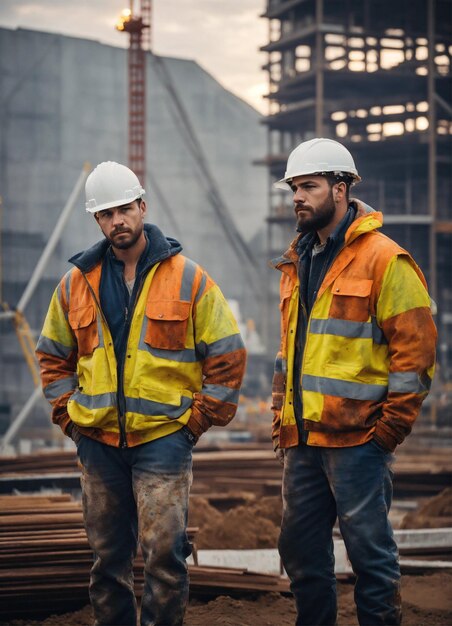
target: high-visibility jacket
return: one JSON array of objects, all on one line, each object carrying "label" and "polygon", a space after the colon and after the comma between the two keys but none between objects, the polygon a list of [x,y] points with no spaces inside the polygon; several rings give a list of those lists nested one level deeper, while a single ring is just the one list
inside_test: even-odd
[{"label": "high-visibility jacket", "polygon": [[297,238],[286,253],[272,264],[283,273],[280,280],[281,346],[276,361],[273,382],[273,439],[275,447],[287,448],[298,445],[301,430],[308,445],[334,447],[355,446],[374,438],[391,451],[409,433],[431,384],[435,360],[436,330],[431,313],[430,300],[422,272],[407,252],[376,229],[382,226],[382,214],[355,200],[357,215],[345,234],[345,243],[326,273],[306,322],[306,332],[302,355],[300,380],[302,412],[297,421],[294,409],[294,377],[295,343],[300,302],[299,293]]},{"label": "high-visibility jacket", "polygon": [[83,434],[108,444],[134,446],[172,433],[186,425],[196,438],[212,425],[226,425],[234,416],[245,368],[245,349],[236,321],[220,289],[201,267],[178,253],[154,265],[148,273],[135,302],[122,373],[122,390],[125,408],[123,414],[118,409],[118,372],[112,337],[100,306],[99,294],[102,266],[101,261],[86,273],[75,267],[64,276],[53,295],[37,348],[44,393],[53,406],[52,418],[66,433],[75,424]]}]

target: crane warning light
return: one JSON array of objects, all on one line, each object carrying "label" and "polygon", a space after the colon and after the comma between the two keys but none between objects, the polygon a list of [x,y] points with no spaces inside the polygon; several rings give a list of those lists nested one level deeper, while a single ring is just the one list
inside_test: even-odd
[{"label": "crane warning light", "polygon": [[129,9],[124,9],[121,13],[115,25],[115,28],[119,31],[124,31],[125,29],[125,24],[131,20],[132,18],[132,11]]}]

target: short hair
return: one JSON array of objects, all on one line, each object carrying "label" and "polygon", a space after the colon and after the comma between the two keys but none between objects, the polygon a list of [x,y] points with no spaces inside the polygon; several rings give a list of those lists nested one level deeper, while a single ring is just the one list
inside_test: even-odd
[{"label": "short hair", "polygon": [[346,198],[348,202],[350,189],[354,181],[354,178],[348,174],[339,173],[337,174],[333,172],[328,172],[324,174],[324,175],[330,187],[343,181],[346,185]]}]

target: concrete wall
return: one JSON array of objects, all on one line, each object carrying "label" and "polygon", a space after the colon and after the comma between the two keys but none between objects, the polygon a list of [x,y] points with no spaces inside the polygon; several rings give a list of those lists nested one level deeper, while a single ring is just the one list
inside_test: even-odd
[{"label": "concrete wall", "polygon": [[[0,194],[3,198],[2,223],[2,299],[12,307],[16,304],[85,161],[94,165],[106,159],[127,163],[127,51],[91,41],[34,31],[0,29]],[[203,265],[220,285],[226,296],[240,302],[243,317],[259,318],[259,304],[243,276],[243,269],[209,201],[206,183],[189,149],[180,115],[156,70],[156,62],[150,53],[147,58],[148,90],[147,111],[148,219],[182,242],[186,254]],[[266,171],[251,164],[265,152],[265,132],[254,109],[227,91],[194,61],[166,58],[164,64],[223,197],[243,237],[249,241],[262,226],[267,212]],[[31,327],[39,332],[51,293],[59,278],[69,268],[67,258],[100,238],[100,233],[92,217],[84,212],[84,199],[81,195],[34,299],[26,311]],[[30,391],[31,380],[21,363],[21,358],[9,325],[0,322],[0,364],[3,374],[0,378],[0,404],[19,406]],[[150,181],[155,180],[168,208],[163,207]]]}]

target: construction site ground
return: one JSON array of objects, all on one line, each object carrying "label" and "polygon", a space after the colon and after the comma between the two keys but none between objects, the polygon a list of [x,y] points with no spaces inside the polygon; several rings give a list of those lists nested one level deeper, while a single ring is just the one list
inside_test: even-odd
[{"label": "construction site ground", "polygon": [[[234,598],[227,596],[220,596],[208,602],[203,602],[197,599],[191,599],[186,615],[184,626],[293,626],[295,619],[295,611],[293,599],[273,593],[266,593],[254,598]],[[403,581],[402,594],[404,626],[449,626],[452,622],[452,574],[443,572],[428,575],[404,576]],[[92,612],[88,605],[82,609],[72,613],[51,616],[42,621],[20,620],[9,622],[10,626],[87,626],[92,623]],[[339,609],[338,626],[357,626],[358,622],[356,617],[353,598],[353,588],[351,584],[339,583]]]},{"label": "construction site ground", "polygon": [[[197,550],[254,550],[276,548],[282,511],[279,490],[280,470],[270,455],[261,450],[198,452],[195,459],[195,482],[190,504],[189,525]],[[431,529],[452,527],[452,487],[442,487],[444,480],[450,484],[452,458],[450,446],[435,446],[427,453],[428,447],[414,446],[400,454],[398,459],[399,491],[404,497],[402,502],[396,499],[391,516],[395,529]],[[264,592],[250,591],[243,582],[228,590],[220,571],[216,589],[203,587],[202,571],[200,580],[194,568],[192,591],[185,622],[185,626],[277,626],[294,625],[295,609],[293,599],[289,593],[279,593],[268,589]],[[402,586],[403,626],[450,626],[452,622],[452,567],[445,568],[405,570]],[[4,621],[0,618],[0,626],[71,626],[92,624],[92,614],[85,595],[80,595],[78,605],[65,612],[64,602],[58,609],[58,615],[47,613],[40,617],[32,611],[11,615]],[[77,503],[62,500],[71,496],[60,495],[43,510],[43,524],[66,514],[76,541],[82,544],[81,511],[76,511]],[[338,626],[353,626],[358,625],[353,598],[353,577],[338,575],[339,609]],[[27,472],[45,468],[49,463],[49,471],[72,469],[76,460],[70,453],[51,457],[39,456],[13,460],[13,465],[18,467],[22,464]],[[85,590],[90,556],[81,544],[73,572],[81,570],[83,575],[81,587]],[[421,559],[451,561],[450,549],[443,554],[421,555]],[[20,532],[21,517],[12,512],[13,530],[7,531],[5,522],[3,532]],[[224,475],[235,485],[229,492],[225,488]],[[49,597],[58,597],[58,579]],[[70,579],[74,593],[76,580],[74,572]],[[4,471],[13,471],[5,459]],[[22,510],[24,528],[28,518]],[[17,564],[23,558],[14,552]],[[265,489],[259,492],[258,485],[265,485]],[[46,533],[37,526],[37,533]],[[29,584],[20,581],[20,572],[17,584]],[[57,515],[53,510],[54,505],[59,510]],[[30,595],[32,587],[25,587]]]}]

